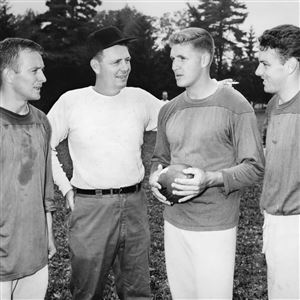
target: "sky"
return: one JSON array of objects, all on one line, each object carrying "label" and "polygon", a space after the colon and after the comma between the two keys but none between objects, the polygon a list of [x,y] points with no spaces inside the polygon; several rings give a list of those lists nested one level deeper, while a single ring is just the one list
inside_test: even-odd
[{"label": "sky", "polygon": [[[300,26],[300,0],[246,0],[241,1],[247,5],[248,16],[241,28],[246,31],[249,31],[251,25],[253,27],[256,35],[261,35],[264,30],[269,29],[277,25],[284,24],[292,24]],[[163,15],[163,13],[181,10],[187,7],[186,3],[196,4],[200,1],[196,0],[188,0],[184,1],[180,0],[102,0],[102,5],[100,6],[100,10],[115,10],[123,8],[126,4],[147,15],[159,17]],[[8,0],[8,2],[11,7],[11,12],[18,14],[25,13],[26,9],[30,8],[37,12],[43,12],[47,10],[47,7],[44,0]]]}]

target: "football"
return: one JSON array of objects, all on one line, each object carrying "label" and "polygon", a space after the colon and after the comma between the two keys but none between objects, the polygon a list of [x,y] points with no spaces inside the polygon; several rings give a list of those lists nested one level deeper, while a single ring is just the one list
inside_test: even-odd
[{"label": "football", "polygon": [[161,186],[160,193],[166,197],[168,201],[172,202],[173,203],[178,203],[179,198],[184,198],[181,196],[175,195],[171,192],[175,189],[170,185],[174,182],[175,178],[193,178],[193,174],[184,174],[182,171],[192,166],[185,164],[173,164],[165,168],[163,173],[161,173],[158,179],[158,182]]}]

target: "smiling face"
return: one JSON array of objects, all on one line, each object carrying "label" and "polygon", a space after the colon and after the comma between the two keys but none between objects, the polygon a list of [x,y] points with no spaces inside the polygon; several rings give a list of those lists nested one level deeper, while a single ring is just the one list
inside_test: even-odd
[{"label": "smiling face", "polygon": [[11,87],[14,93],[16,100],[24,101],[33,100],[39,100],[41,88],[46,79],[43,72],[44,66],[43,60],[41,55],[39,52],[28,50],[24,50],[19,53],[15,66],[15,67],[10,69]]},{"label": "smiling face", "polygon": [[204,51],[197,49],[196,50],[192,44],[176,44],[172,46],[170,55],[172,62],[172,69],[174,73],[177,85],[177,86],[187,88],[191,88],[197,85],[201,78],[203,74],[204,70],[203,57],[208,54]]},{"label": "smiling face", "polygon": [[267,48],[267,49],[259,51],[259,64],[255,72],[255,74],[263,79],[264,91],[268,93],[277,94],[281,92],[285,85],[288,74],[287,65],[286,67],[287,62],[283,63],[281,58],[275,49]]},{"label": "smiling face", "polygon": [[106,95],[113,95],[119,93],[122,88],[126,87],[129,75],[131,70],[131,66],[130,62],[131,58],[127,46],[123,45],[117,45],[104,49],[101,55],[99,55],[92,59],[91,64],[93,69],[96,74],[96,86],[98,91]]}]

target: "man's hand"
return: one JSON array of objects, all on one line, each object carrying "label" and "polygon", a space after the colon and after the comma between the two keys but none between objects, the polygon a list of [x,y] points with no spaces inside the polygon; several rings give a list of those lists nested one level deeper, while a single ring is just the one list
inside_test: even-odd
[{"label": "man's hand", "polygon": [[56,253],[57,252],[55,242],[53,235],[52,233],[51,238],[49,235],[48,246],[48,259],[51,259]]},{"label": "man's hand", "polygon": [[66,199],[66,206],[68,210],[69,208],[72,212],[74,209],[74,193],[73,189],[72,189],[68,191],[65,197]]},{"label": "man's hand", "polygon": [[52,216],[51,212],[47,212],[46,215],[47,220],[48,238],[48,259],[51,259],[55,254],[57,252],[55,242],[52,225]]},{"label": "man's hand", "polygon": [[172,205],[172,203],[166,199],[166,197],[161,194],[159,190],[161,189],[161,185],[158,182],[159,175],[163,173],[165,169],[162,168],[162,165],[158,165],[158,166],[157,170],[153,172],[150,176],[149,181],[149,185],[150,183],[152,193],[156,199],[163,203],[167,205]]},{"label": "man's hand", "polygon": [[186,174],[191,174],[195,177],[191,178],[177,178],[175,179],[175,183],[172,183],[172,187],[174,188],[173,193],[173,194],[184,197],[177,202],[180,203],[185,202],[198,195],[202,192],[207,188],[208,180],[206,172],[198,168],[188,168],[182,171]]}]

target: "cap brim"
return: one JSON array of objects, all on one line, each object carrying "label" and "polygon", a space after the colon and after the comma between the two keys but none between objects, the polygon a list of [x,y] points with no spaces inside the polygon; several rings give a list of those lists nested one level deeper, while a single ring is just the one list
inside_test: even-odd
[{"label": "cap brim", "polygon": [[106,46],[104,49],[111,47],[115,45],[123,44],[123,43],[125,44],[135,40],[137,40],[137,38],[133,37],[126,37],[128,38],[123,38],[115,41],[107,45]]}]

